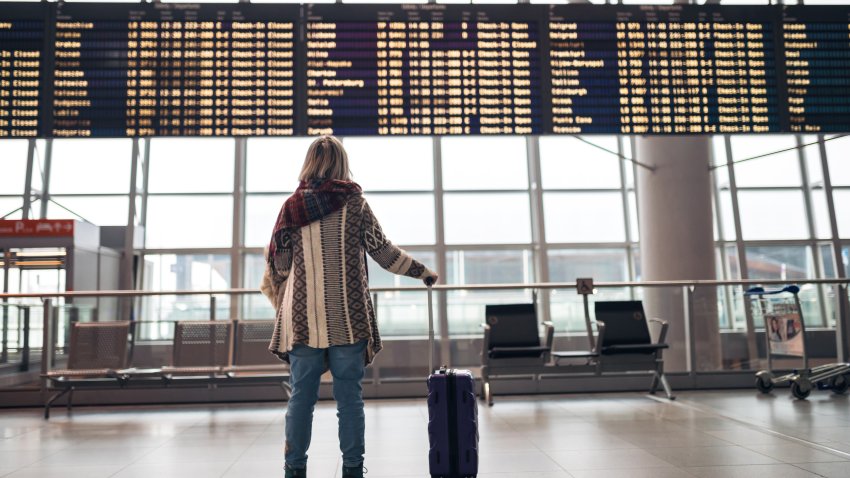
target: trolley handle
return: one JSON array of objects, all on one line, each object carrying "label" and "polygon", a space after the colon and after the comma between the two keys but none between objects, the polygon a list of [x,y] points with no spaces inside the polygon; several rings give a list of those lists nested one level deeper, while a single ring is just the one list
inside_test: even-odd
[{"label": "trolley handle", "polygon": [[747,290],[745,293],[746,296],[751,296],[774,295],[784,293],[791,293],[795,295],[799,293],[800,289],[797,285],[789,285],[781,289],[767,290],[762,287],[753,287]]}]

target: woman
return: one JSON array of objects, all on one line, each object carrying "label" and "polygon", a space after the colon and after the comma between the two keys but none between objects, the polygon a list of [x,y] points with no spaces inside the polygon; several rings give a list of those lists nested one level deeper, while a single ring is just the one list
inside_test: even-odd
[{"label": "woman", "polygon": [[321,136],[309,147],[300,176],[300,186],[284,204],[278,217],[267,253],[267,265],[261,289],[276,309],[276,324],[269,350],[290,364],[290,382],[292,389],[286,416],[285,477],[306,477],[307,451],[310,445],[313,409],[317,399],[321,375],[329,369],[333,377],[333,393],[338,409],[340,447],[343,457],[343,478],[362,478],[363,472],[365,419],[361,384],[365,368],[382,348],[368,286],[367,253],[382,267],[388,271],[433,283],[438,276],[387,239],[357,184],[351,181],[347,155],[340,141],[331,136]]}]

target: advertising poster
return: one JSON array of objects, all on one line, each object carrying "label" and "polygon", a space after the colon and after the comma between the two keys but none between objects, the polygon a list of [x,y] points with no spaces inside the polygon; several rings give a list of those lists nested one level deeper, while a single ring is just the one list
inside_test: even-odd
[{"label": "advertising poster", "polygon": [[771,353],[776,354],[796,356],[802,356],[804,347],[801,321],[799,312],[795,306],[791,304],[787,305],[775,305],[773,310],[764,316],[770,345]]}]

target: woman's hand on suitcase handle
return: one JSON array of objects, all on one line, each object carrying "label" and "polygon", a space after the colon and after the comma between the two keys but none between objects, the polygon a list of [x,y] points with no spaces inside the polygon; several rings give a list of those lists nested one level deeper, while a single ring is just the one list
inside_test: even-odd
[{"label": "woman's hand on suitcase handle", "polygon": [[435,273],[431,272],[430,275],[426,276],[423,280],[426,286],[430,287],[434,285],[440,277]]}]

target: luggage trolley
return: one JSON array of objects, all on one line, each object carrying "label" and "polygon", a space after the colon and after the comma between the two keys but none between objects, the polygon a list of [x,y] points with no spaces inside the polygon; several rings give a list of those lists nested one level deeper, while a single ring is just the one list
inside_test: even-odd
[{"label": "luggage trolley", "polygon": [[[798,399],[806,399],[814,388],[829,389],[838,394],[842,394],[846,392],[850,383],[850,363],[830,363],[809,369],[805,323],[800,305],[798,285],[791,285],[777,290],[766,290],[761,287],[751,288],[744,294],[752,299],[750,305],[754,320],[761,316],[765,325],[765,343],[768,362],[768,370],[761,370],[756,375],[756,387],[763,393],[770,393],[776,385],[790,383],[792,395]],[[802,369],[796,369],[786,375],[774,376],[772,357],[801,358],[803,363]]]}]

